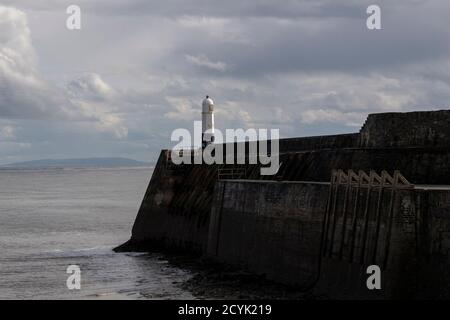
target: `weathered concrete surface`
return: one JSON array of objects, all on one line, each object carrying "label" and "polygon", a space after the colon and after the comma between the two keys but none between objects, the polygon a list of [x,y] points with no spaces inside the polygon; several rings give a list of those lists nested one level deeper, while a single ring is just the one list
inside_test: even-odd
[{"label": "weathered concrete surface", "polygon": [[[305,288],[314,288],[317,293],[326,292],[330,297],[379,299],[400,298],[426,298],[449,297],[450,280],[449,276],[450,230],[450,191],[418,190],[384,190],[379,219],[377,219],[377,201],[380,190],[372,190],[367,213],[363,212],[368,190],[350,190],[347,196],[348,203],[355,204],[356,191],[361,194],[358,208],[347,208],[345,217],[344,204],[345,192],[341,189],[336,206],[336,214],[329,225],[328,233],[324,222],[325,202],[329,189],[327,184],[288,182],[249,181],[241,180],[225,180],[217,183],[211,216],[207,253],[225,263],[236,265],[276,281]],[[370,264],[380,266],[382,273],[382,290],[367,290],[367,268]],[[392,218],[389,208],[393,198]]]},{"label": "weathered concrete surface", "polygon": [[417,184],[450,184],[450,147],[445,148],[417,147],[405,148],[393,147],[391,148],[352,148],[334,149],[312,150],[286,153],[281,155],[281,166],[280,170],[277,174],[278,179],[282,180],[297,181],[319,181],[326,182],[330,180],[331,173],[333,169],[374,170],[380,172],[384,170],[392,172],[395,170],[401,170],[402,174],[411,182]]},{"label": "weathered concrete surface", "polygon": [[418,289],[429,296],[437,292],[439,298],[450,298],[450,192],[441,188],[434,189],[429,189],[422,191],[416,201],[417,207],[417,215],[421,218],[418,227],[421,233],[421,237],[422,241],[416,254],[417,258],[422,262],[421,275],[424,276],[431,274],[435,276],[427,281],[423,281],[421,285]]},{"label": "weathered concrete surface", "polygon": [[201,253],[205,251],[208,232],[212,193],[217,176],[217,168],[213,166],[189,165],[172,165],[167,160],[167,151],[162,151],[159,158],[132,229],[132,238],[127,242],[114,250],[119,251],[147,251],[156,249],[185,250],[195,253]]},{"label": "weathered concrete surface", "polygon": [[322,199],[327,197],[329,187],[325,184],[252,181],[225,181],[217,182],[215,195],[212,209],[208,243],[208,255],[213,256],[224,262],[240,266],[257,273],[266,275],[270,279],[303,287],[311,286],[316,282],[319,269],[319,259],[323,214],[326,204]]},{"label": "weathered concrete surface", "polygon": [[450,144],[450,110],[441,110],[439,111],[425,111],[402,113],[387,113],[373,114],[369,115],[360,132],[360,147],[414,147],[418,146],[441,147],[448,147]]},{"label": "weathered concrete surface", "polygon": [[342,134],[336,135],[318,136],[308,137],[294,138],[280,139],[279,142],[280,152],[292,152],[308,150],[331,149],[351,148],[359,146],[359,133],[352,133],[350,134]]}]

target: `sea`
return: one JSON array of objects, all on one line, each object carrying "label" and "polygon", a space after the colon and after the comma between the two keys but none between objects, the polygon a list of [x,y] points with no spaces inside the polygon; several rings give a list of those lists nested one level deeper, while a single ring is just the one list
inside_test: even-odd
[{"label": "sea", "polygon": [[[0,170],[0,299],[190,299],[195,298],[190,292],[182,288],[182,283],[194,277],[192,273],[170,264],[163,255],[151,253],[116,253],[111,250],[129,239],[134,220],[152,173],[152,167],[130,168],[60,168],[20,170]],[[73,264],[79,269],[79,290],[73,277],[78,275],[69,269]]]}]

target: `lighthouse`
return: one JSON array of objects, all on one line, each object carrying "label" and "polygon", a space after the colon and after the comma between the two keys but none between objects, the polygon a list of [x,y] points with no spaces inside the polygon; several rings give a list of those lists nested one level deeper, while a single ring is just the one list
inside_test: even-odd
[{"label": "lighthouse", "polygon": [[202,101],[202,148],[204,148],[210,143],[214,142],[214,103],[212,99],[208,96]]}]

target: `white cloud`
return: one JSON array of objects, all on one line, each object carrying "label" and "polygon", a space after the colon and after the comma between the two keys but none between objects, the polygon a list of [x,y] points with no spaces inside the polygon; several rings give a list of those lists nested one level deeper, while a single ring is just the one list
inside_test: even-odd
[{"label": "white cloud", "polygon": [[227,67],[226,63],[220,61],[214,62],[209,59],[206,55],[202,54],[195,56],[189,55],[185,55],[186,60],[192,64],[196,66],[205,67],[214,70],[224,72],[222,71],[226,71]]},{"label": "white cloud", "polygon": [[99,121],[96,125],[97,128],[101,131],[106,131],[106,132],[110,131],[114,133],[117,138],[122,139],[128,136],[128,128],[123,125],[123,122],[121,118],[116,115],[110,114],[103,114],[99,116]]},{"label": "white cloud", "polygon": [[183,15],[175,19],[175,22],[184,29],[187,29],[198,34],[205,34],[215,41],[212,43],[223,43],[227,45],[238,44],[250,44],[251,42],[250,36],[244,32],[238,19],[234,17],[221,17],[189,16]]},{"label": "white cloud", "polygon": [[30,114],[34,116],[39,116],[47,111],[47,100],[46,95],[41,92],[46,90],[45,84],[39,79],[36,69],[36,55],[31,42],[30,31],[28,27],[26,16],[22,11],[9,7],[0,6],[0,116],[7,117],[22,117]]},{"label": "white cloud", "polygon": [[74,79],[68,84],[68,89],[71,95],[77,98],[86,98],[98,100],[99,99],[106,100],[110,100],[117,96],[117,94],[113,88],[103,80],[99,74],[93,73],[86,73],[81,76]]},{"label": "white cloud", "polygon": [[301,117],[302,122],[306,124],[323,123],[334,123],[343,124],[349,126],[353,126],[360,127],[364,115],[360,113],[348,112],[344,112],[334,109],[318,109],[310,110],[312,109],[303,111]]},{"label": "white cloud", "polygon": [[10,140],[15,138],[15,128],[11,126],[5,126],[0,129],[0,141],[5,140]]},{"label": "white cloud", "polygon": [[191,120],[200,119],[200,109],[193,107],[194,103],[190,99],[182,97],[168,97],[166,98],[174,110],[165,113],[164,115],[167,119],[176,120]]},{"label": "white cloud", "polygon": [[[66,89],[57,87],[45,81],[37,70],[36,55],[31,39],[31,35],[25,13],[14,8],[0,6],[0,117],[14,119],[44,119],[69,122],[74,126],[78,123],[91,123],[98,132],[111,132],[116,138],[123,139],[128,135],[128,129],[123,123],[121,116],[114,111],[114,105],[110,102],[118,97],[118,93],[96,73],[86,73],[70,81]],[[0,130],[0,139],[11,139],[15,133],[12,126],[6,126]]]}]

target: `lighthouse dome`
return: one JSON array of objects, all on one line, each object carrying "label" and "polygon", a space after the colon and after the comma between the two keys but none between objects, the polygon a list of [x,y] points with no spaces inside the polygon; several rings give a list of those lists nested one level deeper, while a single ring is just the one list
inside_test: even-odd
[{"label": "lighthouse dome", "polygon": [[208,96],[206,96],[202,103],[202,112],[210,112],[214,111],[214,101]]}]

